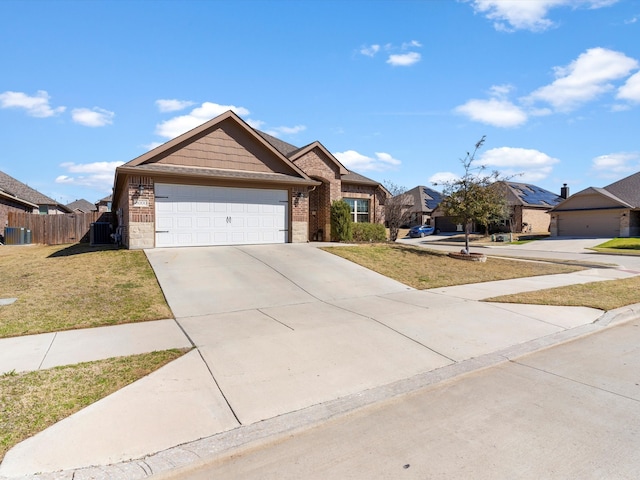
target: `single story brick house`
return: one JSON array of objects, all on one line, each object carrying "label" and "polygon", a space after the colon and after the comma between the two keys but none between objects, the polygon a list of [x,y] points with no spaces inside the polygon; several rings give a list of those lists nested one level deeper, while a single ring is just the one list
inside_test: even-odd
[{"label": "single story brick house", "polygon": [[602,188],[590,187],[570,196],[551,210],[551,236],[600,237],[633,237],[640,236],[640,171]]},{"label": "single story brick house", "polygon": [[566,185],[561,190],[561,194],[559,195],[532,184],[520,183],[508,181],[501,182],[504,187],[507,197],[507,204],[509,204],[513,233],[532,232],[549,232],[551,218],[549,211],[563,200],[562,194],[566,196],[568,191]]},{"label": "single story brick house", "polygon": [[[495,183],[504,193],[509,210],[509,219],[505,219],[501,228],[506,232],[520,233],[525,232],[548,232],[550,228],[551,218],[549,211],[563,200],[562,195],[567,195],[568,189],[564,186],[560,195],[531,184],[507,181],[500,181]],[[431,213],[437,231],[444,232],[463,232],[463,226],[456,223],[455,219],[444,216],[442,210],[437,207]]]},{"label": "single story brick house", "polygon": [[334,200],[343,199],[350,204],[354,222],[384,223],[384,204],[389,192],[377,182],[348,170],[318,141],[300,148],[251,127],[231,110],[117,168],[115,173],[112,212],[116,213],[118,234],[123,244],[131,249],[163,247],[330,241],[330,206]]},{"label": "single story brick house", "polygon": [[9,212],[24,212],[38,214],[56,214],[71,213],[70,209],[63,205],[3,172],[0,170],[0,235],[4,234],[4,227],[7,226]]}]

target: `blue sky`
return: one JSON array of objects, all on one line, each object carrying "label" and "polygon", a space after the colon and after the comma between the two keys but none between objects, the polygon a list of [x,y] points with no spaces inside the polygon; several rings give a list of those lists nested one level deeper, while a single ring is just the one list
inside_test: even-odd
[{"label": "blue sky", "polygon": [[350,169],[379,181],[388,180],[407,189],[460,175],[460,160],[484,134],[487,142],[479,153],[478,163],[557,193],[564,182],[569,184],[572,194],[591,185],[601,187],[640,170],[640,0],[398,0],[108,1],[0,1],[0,169],[64,204],[82,197],[93,202],[111,193],[114,167],[231,108],[251,125],[300,147],[317,139]]}]

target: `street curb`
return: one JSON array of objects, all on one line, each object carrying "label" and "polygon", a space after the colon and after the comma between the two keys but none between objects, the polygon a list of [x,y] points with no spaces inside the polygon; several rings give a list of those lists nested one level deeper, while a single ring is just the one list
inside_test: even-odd
[{"label": "street curb", "polygon": [[392,402],[404,395],[435,386],[447,381],[506,363],[523,356],[531,354],[628,322],[640,319],[640,303],[607,312],[593,323],[562,331],[498,351],[462,361],[386,385],[374,388],[286,414],[164,450],[139,459],[110,465],[89,467],[79,469],[17,477],[6,477],[0,476],[0,480],[122,480],[142,480],[153,476],[159,480],[178,478],[187,472],[194,471],[213,461],[236,455],[271,444],[335,418],[348,415],[365,408],[375,408],[383,403]]}]

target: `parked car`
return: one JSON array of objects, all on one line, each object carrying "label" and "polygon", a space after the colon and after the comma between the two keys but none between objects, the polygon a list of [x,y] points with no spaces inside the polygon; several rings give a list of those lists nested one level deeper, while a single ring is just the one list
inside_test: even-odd
[{"label": "parked car", "polygon": [[409,236],[413,238],[419,237],[423,237],[434,233],[434,227],[427,225],[419,225],[412,227],[409,231]]}]

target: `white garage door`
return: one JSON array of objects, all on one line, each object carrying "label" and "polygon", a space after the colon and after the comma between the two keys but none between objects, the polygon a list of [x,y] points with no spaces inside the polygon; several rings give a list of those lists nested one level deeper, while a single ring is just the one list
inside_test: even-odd
[{"label": "white garage door", "polygon": [[276,243],[286,243],[288,236],[287,226],[288,202],[288,191],[282,190],[199,186],[167,184],[155,184],[156,232],[156,247],[193,246]]}]

